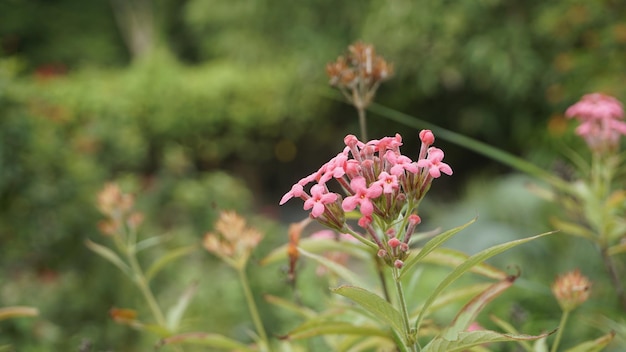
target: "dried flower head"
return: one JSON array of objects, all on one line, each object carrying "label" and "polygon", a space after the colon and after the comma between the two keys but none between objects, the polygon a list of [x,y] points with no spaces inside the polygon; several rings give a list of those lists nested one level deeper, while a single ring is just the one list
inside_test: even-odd
[{"label": "dried flower head", "polygon": [[107,183],[98,195],[98,199],[97,203],[98,209],[108,218],[99,222],[98,227],[103,234],[110,236],[114,236],[118,235],[122,236],[128,231],[136,231],[143,220],[143,214],[133,211],[134,202],[134,198],[131,194],[123,193],[119,185],[112,183]]},{"label": "dried flower head", "polygon": [[376,54],[373,45],[360,42],[356,42],[348,47],[348,51],[345,57],[341,56],[334,62],[328,63],[326,67],[326,72],[330,79],[329,83],[333,86],[337,86],[351,103],[361,108],[367,107],[371,101],[379,85],[393,76],[393,65],[388,63],[381,57]]},{"label": "dried flower head", "polygon": [[236,213],[231,211],[222,211],[215,225],[215,231],[207,233],[204,238],[204,247],[210,252],[216,255],[229,264],[237,268],[243,268],[252,251],[258,244],[263,237],[262,233],[253,228],[247,227],[245,219]]},{"label": "dried flower head", "polygon": [[134,203],[134,199],[132,195],[123,193],[118,185],[114,183],[107,183],[98,195],[98,209],[104,214],[112,217],[118,214],[128,212],[132,207]]},{"label": "dried flower head", "polygon": [[591,282],[577,269],[557,277],[552,286],[552,291],[563,311],[567,311],[568,312],[574,309],[583,303],[589,298],[591,286]]}]

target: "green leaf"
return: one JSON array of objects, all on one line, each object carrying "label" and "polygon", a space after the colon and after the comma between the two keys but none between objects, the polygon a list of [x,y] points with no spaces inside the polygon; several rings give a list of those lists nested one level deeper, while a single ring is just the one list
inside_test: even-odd
[{"label": "green leaf", "polygon": [[182,293],[175,305],[171,307],[167,314],[166,319],[167,328],[172,332],[177,331],[180,325],[181,320],[193,297],[197,291],[198,283],[193,283]]},{"label": "green leaf", "polygon": [[539,238],[553,233],[555,232],[549,232],[523,239],[512,241],[491,247],[473,255],[457,267],[450,273],[444,279],[434,290],[425,302],[415,324],[416,331],[419,331],[419,327],[425,313],[441,292],[460,277],[462,275],[478,264],[494,256],[514,247]]},{"label": "green leaf", "polygon": [[105,259],[109,261],[121,270],[125,274],[130,277],[132,277],[131,269],[117,254],[107,247],[96,243],[86,239],[85,243],[88,248]]},{"label": "green leaf", "polygon": [[[357,258],[368,259],[372,257],[371,251],[364,245],[359,242],[341,241],[330,239],[305,238],[299,241],[298,247],[303,249],[310,253],[320,254],[327,252],[342,252],[347,253]],[[271,251],[266,257],[261,260],[261,265],[265,265],[275,263],[275,262],[287,260],[287,249],[290,244],[285,244]]]},{"label": "green leaf", "polygon": [[415,255],[410,257],[406,260],[402,271],[400,277],[406,273],[410,268],[416,264],[434,250],[439,247],[453,236],[470,225],[476,221],[476,217],[467,223],[461,226],[454,228],[443,233],[435,237],[426,243],[420,251]]},{"label": "green leaf", "polygon": [[[452,303],[459,300],[465,299],[478,294],[484,291],[493,284],[489,283],[483,283],[464,287],[457,289],[452,292],[444,294],[439,295],[435,301],[430,306],[428,314],[441,308],[448,307]],[[421,310],[421,306],[418,309],[411,313],[411,318],[416,318]]]},{"label": "green leaf", "polygon": [[[547,337],[543,337],[541,338],[536,340],[531,350],[528,351],[532,352],[547,352],[549,351],[547,341]],[[529,343],[525,341],[523,341],[527,344]]]},{"label": "green leaf", "polygon": [[430,129],[441,139],[463,147],[512,167],[515,169],[541,179],[559,189],[570,194],[574,193],[573,192],[570,185],[565,181],[555,176],[548,171],[512,154],[461,134],[445,129],[433,124],[382,105],[375,103],[369,105],[368,110],[389,119],[413,128],[420,129]]},{"label": "green leaf", "polygon": [[148,282],[155,277],[155,275],[163,269],[166,265],[175,260],[192,252],[198,248],[195,244],[190,246],[182,247],[168,252],[157,260],[153,262],[146,272],[146,279]]},{"label": "green leaf", "polygon": [[169,336],[161,340],[157,346],[159,348],[165,345],[171,345],[188,344],[208,346],[214,348],[228,350],[235,350],[245,352],[254,352],[254,349],[238,341],[216,333],[192,332]]},{"label": "green leaf", "polygon": [[303,339],[325,335],[348,335],[371,336],[377,336],[391,339],[389,330],[384,330],[375,326],[356,326],[350,323],[346,322],[323,320],[317,320],[312,322],[308,322],[302,325],[290,332],[285,336],[281,337],[283,339]]},{"label": "green leaf", "polygon": [[477,316],[487,304],[511,286],[517,277],[511,276],[505,280],[499,282],[492,285],[472,300],[462,308],[449,327],[444,331],[443,336],[448,340],[456,340],[459,333],[465,331],[476,318]]},{"label": "green leaf", "polygon": [[585,227],[580,225],[562,220],[555,218],[551,218],[550,221],[554,227],[562,231],[563,233],[579,237],[585,238],[592,241],[596,241],[596,235],[591,231]]},{"label": "green leaf", "polygon": [[12,306],[10,307],[0,308],[0,321],[12,318],[19,317],[31,317],[36,316],[40,313],[37,308],[24,306]]},{"label": "green leaf", "polygon": [[379,319],[388,324],[396,331],[406,338],[404,330],[402,317],[399,311],[388,302],[379,296],[363,288],[351,286],[342,286],[332,290],[333,292],[348,298],[357,303]]},{"label": "green leaf", "polygon": [[298,305],[293,302],[276,296],[270,295],[265,295],[264,297],[266,301],[273,304],[286,309],[302,316],[305,318],[311,318],[316,317],[317,313],[309,308]]},{"label": "green leaf", "polygon": [[[466,261],[470,256],[465,253],[453,249],[445,248],[438,248],[425,258],[424,257],[423,262],[433,264],[441,265],[449,267],[456,267]],[[484,263],[480,263],[470,269],[471,272],[493,279],[500,281],[507,277],[507,273],[488,264]]]},{"label": "green leaf", "polygon": [[549,335],[554,332],[533,336],[534,335],[514,334],[502,334],[494,331],[482,330],[482,331],[460,332],[456,341],[449,341],[442,337],[435,338],[422,349],[422,352],[437,352],[444,351],[448,352],[463,351],[471,347],[487,343],[526,340],[524,341],[535,340]]},{"label": "green leaf", "polygon": [[607,254],[610,256],[618,255],[619,254],[626,253],[626,242],[624,242],[616,245],[612,246],[607,249]]},{"label": "green leaf", "polygon": [[153,236],[155,237],[150,237],[143,240],[139,242],[135,245],[135,251],[138,252],[153,247],[162,243],[169,238],[165,238],[164,236]]},{"label": "green leaf", "polygon": [[598,352],[602,350],[613,340],[615,336],[615,332],[613,331],[597,339],[591,341],[587,341],[565,351],[566,352]]},{"label": "green leaf", "polygon": [[[519,334],[519,331],[509,323],[491,314],[490,318],[496,325],[506,332],[512,334]],[[518,341],[523,348],[528,352],[540,352],[536,350],[537,347],[533,348],[527,341]],[[534,345],[537,346],[543,342],[544,346],[547,340],[544,338],[536,340]],[[543,352],[547,352],[547,345],[545,351]]]},{"label": "green leaf", "polygon": [[348,282],[356,285],[360,284],[360,279],[358,275],[350,270],[344,266],[336,262],[329,259],[306,251],[301,248],[298,248],[299,253],[304,256],[315,261],[319,264],[324,266],[336,275]]}]

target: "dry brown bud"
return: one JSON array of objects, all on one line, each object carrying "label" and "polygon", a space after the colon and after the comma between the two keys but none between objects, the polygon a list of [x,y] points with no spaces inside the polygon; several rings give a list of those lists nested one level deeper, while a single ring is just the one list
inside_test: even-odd
[{"label": "dry brown bud", "polygon": [[567,273],[556,278],[556,279],[552,286],[552,291],[563,311],[571,311],[583,303],[589,298],[591,286],[591,282],[576,269],[576,270]]}]

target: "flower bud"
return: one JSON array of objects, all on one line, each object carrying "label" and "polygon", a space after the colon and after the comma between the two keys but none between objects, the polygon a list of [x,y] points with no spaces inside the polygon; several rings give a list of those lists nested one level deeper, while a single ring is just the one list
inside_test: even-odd
[{"label": "flower bud", "polygon": [[583,303],[589,298],[591,283],[585,276],[581,275],[580,271],[577,269],[567,273],[558,277],[552,285],[552,291],[563,311],[568,312],[576,308]]}]

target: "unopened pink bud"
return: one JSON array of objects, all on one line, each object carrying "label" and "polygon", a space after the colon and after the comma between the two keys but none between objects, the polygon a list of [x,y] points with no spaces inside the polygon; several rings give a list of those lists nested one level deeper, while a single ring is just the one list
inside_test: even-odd
[{"label": "unopened pink bud", "polygon": [[410,224],[414,226],[421,223],[421,219],[418,215],[414,214],[411,214],[408,219]]},{"label": "unopened pink bud", "polygon": [[422,142],[428,146],[432,145],[434,143],[435,139],[434,134],[429,130],[423,130],[419,132],[419,137]]},{"label": "unopened pink bud", "polygon": [[346,146],[353,147],[357,145],[358,144],[358,140],[356,136],[349,134],[344,139],[344,144],[345,142]]},{"label": "unopened pink bud", "polygon": [[387,253],[384,249],[380,249],[377,254],[378,257],[380,258],[384,258],[387,254]]},{"label": "unopened pink bud", "polygon": [[404,262],[401,260],[397,259],[394,263],[394,265],[397,269],[401,269],[404,265]]},{"label": "unopened pink bud", "polygon": [[401,251],[404,252],[408,252],[409,249],[409,245],[406,243],[401,243],[400,248]]},{"label": "unopened pink bud", "polygon": [[396,238],[392,238],[388,241],[388,245],[392,248],[397,248],[402,243]]},{"label": "unopened pink bud", "polygon": [[390,237],[394,237],[396,234],[396,230],[394,228],[390,228],[386,231],[386,235],[388,235]]},{"label": "unopened pink bud", "polygon": [[363,228],[367,228],[372,222],[372,217],[370,216],[362,216],[358,221],[358,225]]}]

